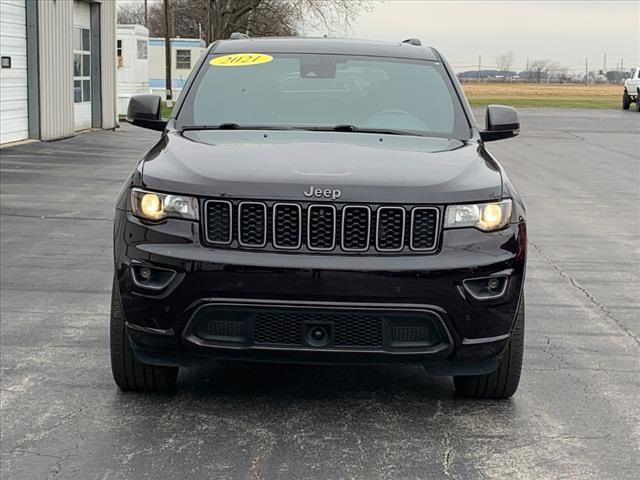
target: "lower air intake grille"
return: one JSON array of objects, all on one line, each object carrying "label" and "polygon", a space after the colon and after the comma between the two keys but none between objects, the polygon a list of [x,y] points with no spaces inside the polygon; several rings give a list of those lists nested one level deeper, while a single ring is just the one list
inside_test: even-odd
[{"label": "lower air intake grille", "polygon": [[429,332],[427,328],[422,326],[402,326],[398,327],[392,327],[392,341],[401,343],[405,343],[426,342],[429,338]]},{"label": "lower air intake grille", "polygon": [[212,336],[221,337],[244,337],[244,322],[236,321],[226,321],[216,320],[208,323],[207,326],[207,331],[208,335]]},{"label": "lower air intake grille", "polygon": [[254,326],[254,344],[263,344],[303,345],[303,335],[305,323],[322,322],[332,322],[334,330],[334,347],[381,347],[383,340],[382,318],[378,315],[354,313],[268,312],[260,312],[255,315]]}]

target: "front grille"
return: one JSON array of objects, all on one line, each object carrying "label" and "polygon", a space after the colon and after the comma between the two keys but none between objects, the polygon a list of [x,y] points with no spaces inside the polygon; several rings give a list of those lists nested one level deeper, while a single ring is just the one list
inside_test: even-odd
[{"label": "front grille", "polygon": [[438,222],[438,211],[431,208],[416,208],[412,211],[411,226],[411,238],[410,240],[411,248],[415,250],[432,250],[435,245],[439,227]]},{"label": "front grille", "polygon": [[378,211],[377,223],[376,244],[377,249],[381,251],[398,251],[402,249],[405,236],[405,226],[406,214],[404,208],[400,207],[380,207]]},{"label": "front grille", "polygon": [[292,204],[278,203],[273,206],[273,241],[274,247],[284,249],[296,249],[301,246],[302,230],[302,213],[300,205]]},{"label": "front grille", "polygon": [[266,245],[267,235],[267,209],[265,204],[254,202],[242,202],[239,204],[238,235],[238,240],[240,245],[250,247],[261,247]]},{"label": "front grille", "polygon": [[218,247],[250,249],[282,250],[344,254],[410,254],[436,252],[440,228],[440,208],[433,206],[410,206],[323,204],[250,201],[208,200],[204,202],[204,244]]},{"label": "front grille", "polygon": [[361,313],[339,313],[288,311],[266,311],[257,313],[254,320],[254,344],[291,345],[302,345],[304,341],[304,327],[306,323],[323,322],[330,322],[333,326],[333,347],[381,347],[383,342],[383,330],[382,319],[380,315]]},{"label": "front grille", "polygon": [[207,228],[205,229],[206,239],[208,243],[217,244],[227,244],[232,242],[232,204],[227,201],[208,201],[206,204],[206,216]]},{"label": "front grille", "polygon": [[309,248],[315,250],[332,250],[335,246],[337,212],[335,206],[311,205],[308,209],[308,224],[307,238]]},{"label": "front grille", "polygon": [[346,251],[365,251],[369,248],[371,227],[371,211],[369,207],[365,206],[347,206],[342,209],[342,249]]}]

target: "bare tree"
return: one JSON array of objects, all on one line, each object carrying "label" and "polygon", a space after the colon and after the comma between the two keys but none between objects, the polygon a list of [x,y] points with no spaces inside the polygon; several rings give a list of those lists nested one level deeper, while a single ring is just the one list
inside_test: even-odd
[{"label": "bare tree", "polygon": [[130,2],[117,3],[117,24],[136,24],[145,25],[145,7],[144,3]]},{"label": "bare tree", "polygon": [[[254,36],[294,36],[307,29],[322,30],[331,35],[349,28],[352,22],[361,11],[368,8],[370,0],[170,0],[173,20],[174,35],[182,37],[198,37],[201,33],[208,43],[217,39],[228,38],[231,33],[237,31]],[[149,24],[150,36],[161,36],[164,32],[164,14],[159,2],[149,2]]]},{"label": "bare tree", "polygon": [[546,59],[533,60],[533,61],[529,63],[529,70],[528,74],[530,79],[535,79],[537,83],[541,83],[541,80],[546,79],[550,68],[551,64],[550,60]]},{"label": "bare tree", "polygon": [[496,60],[497,69],[506,77],[509,71],[513,65],[515,61],[515,56],[514,52],[510,51],[497,56],[495,62]]}]

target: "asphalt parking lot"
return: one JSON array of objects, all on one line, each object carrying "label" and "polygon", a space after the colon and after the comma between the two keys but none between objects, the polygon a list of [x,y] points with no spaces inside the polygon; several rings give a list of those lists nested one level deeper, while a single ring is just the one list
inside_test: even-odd
[{"label": "asphalt parking lot", "polygon": [[518,394],[508,402],[474,401],[456,398],[450,378],[428,377],[420,367],[251,366],[222,364],[183,373],[176,393],[168,395],[122,394],[111,379],[108,349],[109,294],[112,280],[111,221],[115,197],[129,171],[157,134],[126,125],[118,131],[89,133],[54,143],[33,143],[3,149],[0,154],[1,188],[1,470],[3,479],[332,479],[487,478],[576,479],[637,478],[640,460],[640,116],[634,111],[522,110],[522,136],[489,147],[506,167],[528,207],[530,242],[528,266],[526,351],[523,376]]}]

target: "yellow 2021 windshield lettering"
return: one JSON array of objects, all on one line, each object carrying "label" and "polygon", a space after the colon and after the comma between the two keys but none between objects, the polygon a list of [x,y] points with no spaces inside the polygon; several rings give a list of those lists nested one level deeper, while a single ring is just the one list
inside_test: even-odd
[{"label": "yellow 2021 windshield lettering", "polygon": [[272,56],[266,54],[254,53],[240,53],[227,55],[214,58],[209,62],[213,66],[246,66],[257,65],[270,62],[274,59]]}]

